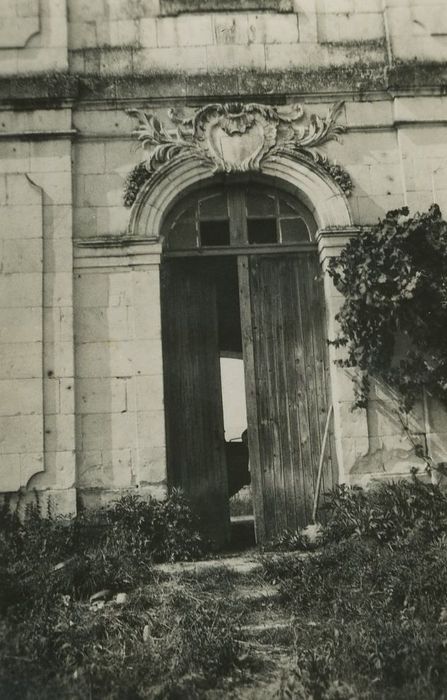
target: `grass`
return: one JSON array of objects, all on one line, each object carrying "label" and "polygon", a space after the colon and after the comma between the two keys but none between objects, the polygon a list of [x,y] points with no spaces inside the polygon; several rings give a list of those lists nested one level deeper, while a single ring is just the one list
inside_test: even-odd
[{"label": "grass", "polygon": [[[223,566],[169,576],[154,569],[154,562],[201,557],[205,546],[196,529],[196,521],[180,493],[160,504],[125,498],[106,511],[80,515],[75,521],[41,520],[37,509],[31,509],[24,524],[3,510],[0,543],[0,697],[10,700],[119,700],[274,697],[301,700],[447,700],[447,496],[438,488],[416,480],[378,486],[368,491],[340,487],[327,496],[328,512],[316,550],[306,554],[290,552],[263,555],[263,573],[240,577]],[[280,599],[246,598],[242,592],[274,582]],[[280,549],[307,547],[305,539],[289,535],[280,539]],[[257,641],[246,636],[246,624],[265,628]],[[108,589],[99,603],[92,603],[89,597],[100,589]],[[127,598],[119,605],[115,594],[127,591]]]}]

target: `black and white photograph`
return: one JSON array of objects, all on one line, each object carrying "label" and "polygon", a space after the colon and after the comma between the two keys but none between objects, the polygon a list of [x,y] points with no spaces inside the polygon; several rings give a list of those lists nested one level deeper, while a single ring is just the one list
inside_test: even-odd
[{"label": "black and white photograph", "polygon": [[447,0],[0,0],[0,700],[447,700]]}]

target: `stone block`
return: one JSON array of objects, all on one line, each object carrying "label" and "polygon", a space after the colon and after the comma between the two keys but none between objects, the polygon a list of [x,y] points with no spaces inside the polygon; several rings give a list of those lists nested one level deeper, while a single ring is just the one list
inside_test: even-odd
[{"label": "stone block", "polygon": [[109,305],[110,298],[109,289],[109,278],[106,273],[90,272],[75,274],[74,283],[74,304],[76,309],[80,308],[99,307],[105,307]]},{"label": "stone block", "polygon": [[128,377],[134,375],[133,362],[133,358],[134,350],[132,341],[113,341],[109,342],[83,343],[77,346],[76,356],[77,377]]},{"label": "stone block", "polygon": [[138,436],[138,446],[142,447],[146,446],[155,447],[165,447],[165,432],[164,411],[160,410],[152,410],[145,412],[139,412],[136,414],[137,418]]},{"label": "stone block", "polygon": [[393,121],[393,101],[377,100],[363,102],[351,101],[347,101],[344,106],[346,115],[346,122],[348,127],[383,126],[388,126],[392,129]]},{"label": "stone block", "polygon": [[[100,208],[96,207],[90,207],[76,206],[73,211],[73,226],[75,238],[83,238],[96,237],[98,233],[97,219]],[[76,182],[75,187],[75,195],[81,202],[83,199],[83,190],[79,190]]]},{"label": "stone block", "polygon": [[74,21],[84,22],[88,21],[103,20],[105,15],[105,8],[110,4],[104,0],[95,0],[95,2],[91,2],[91,0],[69,0],[68,5],[70,19]]},{"label": "stone block", "polygon": [[18,65],[19,49],[10,49],[2,50],[2,62],[0,66],[0,75],[6,76],[10,76],[17,75],[18,71]]},{"label": "stone block", "polygon": [[248,14],[248,31],[249,43],[260,44],[267,44],[274,43],[276,44],[293,43],[298,41],[298,18],[296,14],[287,14],[281,15],[265,13],[257,15],[253,14]]},{"label": "stone block", "polygon": [[73,308],[69,306],[67,307],[52,307],[44,309],[44,333],[46,342],[57,343],[70,340],[73,336]]},{"label": "stone block", "polygon": [[395,163],[381,164],[375,164],[370,165],[371,190],[368,192],[373,195],[387,195],[403,193],[402,171],[400,164]]},{"label": "stone block", "polygon": [[445,432],[439,433],[431,433],[427,435],[427,445],[429,453],[431,457],[435,463],[442,462],[447,462],[447,433]]},{"label": "stone block", "polygon": [[0,460],[0,492],[5,493],[17,491],[21,487],[20,460],[20,454],[3,454]]},{"label": "stone block", "polygon": [[21,173],[29,171],[30,165],[30,144],[25,141],[20,142],[10,141],[0,142],[0,173]]},{"label": "stone block", "polygon": [[[336,5],[336,11],[339,13],[344,13],[349,14],[354,12],[355,8],[355,0],[337,0]],[[318,11],[323,14],[334,12],[334,0],[317,0]]]},{"label": "stone block", "polygon": [[157,43],[159,47],[201,46],[205,45],[209,45],[213,43],[213,35],[210,15],[187,15],[189,16],[167,17],[158,18],[156,21]]},{"label": "stone block", "polygon": [[369,450],[369,439],[366,437],[347,437],[340,440],[341,452],[341,470],[346,476],[349,484],[349,474],[355,471],[357,466],[360,461],[364,462],[364,458],[367,457]]},{"label": "stone block", "polygon": [[129,307],[125,306],[120,306],[116,307],[91,307],[81,308],[76,311],[75,318],[75,333],[78,342],[118,341],[129,340],[133,334],[133,329],[129,319]]},{"label": "stone block", "polygon": [[[86,135],[107,133],[110,138],[118,134],[122,135],[124,138],[128,138],[131,127],[134,122],[126,113],[123,109],[79,109],[73,112],[73,127]],[[94,144],[86,145],[87,149]]]},{"label": "stone block", "polygon": [[60,407],[59,412],[63,414],[73,414],[75,409],[75,400],[74,381],[73,377],[69,378],[63,378],[59,379],[59,393]]},{"label": "stone block", "polygon": [[[248,70],[255,69],[266,70],[266,59],[264,45],[260,44],[251,44],[250,46],[232,45],[207,46],[206,51],[206,64],[209,71],[214,72],[220,72],[223,65],[227,70],[232,69]],[[276,46],[272,44],[266,47],[272,49]],[[286,51],[282,46],[281,48],[283,56]]]},{"label": "stone block", "polygon": [[0,308],[19,308],[40,306],[42,303],[42,273],[11,273],[0,276]]},{"label": "stone block", "polygon": [[90,414],[82,416],[82,449],[87,451],[92,450],[110,450],[132,448],[136,442],[136,414],[130,413],[107,413],[105,414]]},{"label": "stone block", "polygon": [[366,413],[363,409],[353,409],[352,401],[338,401],[336,408],[338,414],[338,418],[343,437],[358,438],[368,437],[368,425]]},{"label": "stone block", "polygon": [[76,399],[76,412],[81,414],[100,413],[122,413],[127,411],[126,381],[124,379],[104,378],[90,378],[86,379],[79,379],[77,384]]},{"label": "stone block", "polygon": [[54,173],[48,172],[41,172],[33,174],[33,181],[44,190],[46,197],[50,200],[52,204],[71,205],[72,201],[72,188],[71,173],[63,171]]},{"label": "stone block", "polygon": [[65,489],[74,488],[76,484],[75,463],[75,455],[73,450],[70,451],[46,452],[45,457],[45,471],[38,474],[32,481],[31,486],[38,488],[47,488],[56,487],[59,489]]},{"label": "stone block", "polygon": [[157,39],[156,22],[155,18],[152,17],[148,18],[143,18],[138,22],[139,28],[139,42],[141,47],[146,48],[151,48],[157,46]]},{"label": "stone block", "polygon": [[135,46],[138,42],[138,23],[131,19],[122,19],[112,20],[108,20],[96,23],[97,46],[112,46],[121,47],[127,45]]},{"label": "stone block", "polygon": [[298,24],[299,41],[302,43],[318,43],[317,16],[315,11],[315,7],[306,7],[307,3],[304,3],[299,0],[295,0],[295,4],[297,9],[298,14],[297,18]]},{"label": "stone block", "polygon": [[0,380],[0,416],[31,415],[37,415],[42,414],[43,403],[41,379],[35,378],[31,379],[18,379]]},{"label": "stone block", "polygon": [[424,61],[437,63],[447,61],[447,46],[443,37],[433,36],[421,36],[414,41],[408,41],[408,35],[392,36],[392,48],[394,57],[402,61],[409,61],[418,59]]},{"label": "stone block", "polygon": [[143,158],[144,154],[142,150],[136,148],[134,139],[121,140],[115,139],[103,144],[105,159],[105,165],[104,172],[109,174],[116,173],[126,176],[133,167]]},{"label": "stone block", "polygon": [[42,452],[43,442],[43,422],[42,415],[19,415],[15,416],[0,416],[0,454],[33,453]]},{"label": "stone block", "polygon": [[57,239],[54,241],[45,241],[44,248],[44,268],[47,273],[69,273],[72,277],[73,263],[73,256],[72,241],[67,238],[65,239]]},{"label": "stone block", "polygon": [[[215,14],[213,17],[213,26],[214,40],[208,41],[208,45],[212,45],[213,43],[231,46],[238,45],[248,45],[250,42],[248,16],[245,14]],[[257,42],[262,44],[262,39]]]},{"label": "stone block", "polygon": [[71,172],[71,144],[69,140],[62,139],[51,141],[35,141],[30,143],[30,173],[47,172],[55,173],[62,172]]},{"label": "stone block", "polygon": [[42,325],[42,315],[40,310],[33,307],[21,308],[19,313],[16,308],[0,308],[0,344],[5,343],[15,343],[41,341]]},{"label": "stone block", "polygon": [[6,180],[6,176],[4,175],[0,175],[0,215],[6,208],[7,201]]},{"label": "stone block", "polygon": [[423,100],[416,97],[401,97],[395,98],[393,102],[394,112],[394,120],[397,122],[413,122],[442,121],[445,117],[447,106],[447,98],[444,96],[424,96]]},{"label": "stone block", "polygon": [[[51,46],[44,48],[32,48],[26,47],[18,51],[17,60],[17,72],[22,73],[40,73],[52,71],[59,72],[66,71],[68,67],[66,44],[58,47]],[[64,39],[60,38],[61,44]]]},{"label": "stone block", "polygon": [[124,179],[121,175],[115,174],[105,174],[101,175],[94,174],[81,176],[78,180],[81,197],[81,202],[83,206],[122,206],[122,198]]},{"label": "stone block", "polygon": [[109,274],[108,278],[109,292],[109,306],[130,306],[134,304],[133,295],[133,272],[122,270],[119,272]]},{"label": "stone block", "polygon": [[134,337],[137,339],[157,339],[161,338],[161,319],[160,308],[156,300],[147,306],[142,305],[134,306],[133,310],[134,328]]},{"label": "stone block", "polygon": [[131,380],[135,383],[136,391],[136,404],[138,412],[144,412],[156,410],[163,410],[164,393],[163,388],[163,377],[161,373],[156,375],[148,376],[138,376]]},{"label": "stone block", "polygon": [[74,431],[74,420],[73,415],[58,414],[45,416],[45,450],[50,452],[67,451],[74,450],[75,446]]},{"label": "stone block", "polygon": [[384,29],[382,16],[382,12],[372,13],[361,12],[345,13],[339,11],[335,12],[318,15],[318,34],[320,43],[330,43],[368,41],[376,40],[384,37]]},{"label": "stone block", "polygon": [[44,365],[44,370],[47,376],[66,377],[73,377],[74,371],[73,348],[72,340],[68,341],[53,342],[45,342]]},{"label": "stone block", "polygon": [[[143,49],[135,53],[133,60],[134,73],[170,73],[175,72],[181,74],[204,74],[207,70],[207,56],[206,47],[202,46],[188,46],[186,47]],[[186,86],[180,81],[179,90],[186,92]]]},{"label": "stone block", "polygon": [[80,22],[68,22],[68,45],[69,49],[74,49],[93,48],[97,46],[96,26],[96,22],[92,21],[89,22],[84,21]]},{"label": "stone block", "polygon": [[3,241],[0,247],[2,251],[2,273],[5,274],[23,272],[23,273],[32,272],[39,272],[42,268],[42,242],[38,239],[21,239],[19,240],[10,239]]},{"label": "stone block", "polygon": [[22,48],[32,36],[38,33],[40,28],[38,10],[34,16],[24,17],[11,16],[9,17],[3,17],[0,23],[0,46],[2,49],[17,48]]},{"label": "stone block", "polygon": [[60,413],[60,380],[57,378],[51,377],[53,378],[44,378],[43,390],[44,410],[45,415],[55,414]]},{"label": "stone block", "polygon": [[378,220],[382,218],[387,211],[401,207],[405,204],[403,194],[395,195],[379,195],[372,197],[366,197],[362,196],[353,198],[352,204],[354,213],[355,223],[362,224],[375,224]]},{"label": "stone block", "polygon": [[44,274],[44,307],[60,306],[64,307],[72,305],[73,296],[72,289],[72,272],[49,272]]},{"label": "stone block", "polygon": [[130,215],[129,209],[125,208],[121,202],[121,206],[104,206],[96,208],[96,218],[97,234],[100,236],[110,234],[123,234],[127,232],[129,223]]},{"label": "stone block", "polygon": [[0,361],[0,378],[41,378],[42,374],[42,342],[10,342],[0,344],[1,363]]},{"label": "stone block", "polygon": [[135,484],[135,475],[131,449],[118,449],[116,450],[105,450],[85,451],[79,457],[78,469],[80,486],[87,488],[125,488]]},{"label": "stone block", "polygon": [[165,483],[167,479],[166,452],[166,448],[159,446],[140,446],[138,450],[138,471],[140,478],[140,485],[144,486],[150,484],[156,484]]},{"label": "stone block", "polygon": [[138,375],[148,375],[159,374],[162,370],[162,346],[161,339],[149,340],[134,340],[133,374]]},{"label": "stone block", "polygon": [[40,205],[8,205],[10,206],[0,207],[0,216],[2,223],[0,230],[0,238],[40,238],[42,235],[42,209]]},{"label": "stone block", "polygon": [[71,205],[61,204],[52,204],[48,206],[44,204],[45,220],[45,229],[44,234],[46,240],[53,239],[55,240],[65,238],[72,239],[72,224],[73,220],[72,215],[72,209]]},{"label": "stone block", "polygon": [[[105,47],[100,53],[99,58],[99,70],[102,76],[113,75],[131,74],[133,70],[133,51],[131,47],[126,46],[126,47],[110,49]],[[93,55],[96,64],[97,55]]]}]

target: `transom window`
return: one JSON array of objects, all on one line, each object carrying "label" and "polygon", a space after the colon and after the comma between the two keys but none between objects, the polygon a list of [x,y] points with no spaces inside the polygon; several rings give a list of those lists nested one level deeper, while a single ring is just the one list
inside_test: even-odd
[{"label": "transom window", "polygon": [[312,214],[301,202],[287,193],[257,185],[236,185],[223,189],[210,189],[194,193],[183,199],[176,205],[168,216],[164,229],[164,246],[166,252],[190,251],[200,249],[204,252],[232,248],[244,248],[295,245],[308,245],[314,242],[316,227]]}]

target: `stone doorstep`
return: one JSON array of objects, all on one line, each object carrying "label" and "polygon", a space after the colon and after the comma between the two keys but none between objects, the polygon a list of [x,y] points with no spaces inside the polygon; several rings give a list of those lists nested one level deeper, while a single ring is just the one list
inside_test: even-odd
[{"label": "stone doorstep", "polygon": [[170,575],[176,575],[188,572],[196,574],[206,571],[210,571],[225,568],[232,572],[243,575],[257,573],[262,570],[262,563],[255,555],[248,557],[244,556],[224,557],[216,559],[205,560],[189,562],[183,562],[156,564],[153,571]]}]

